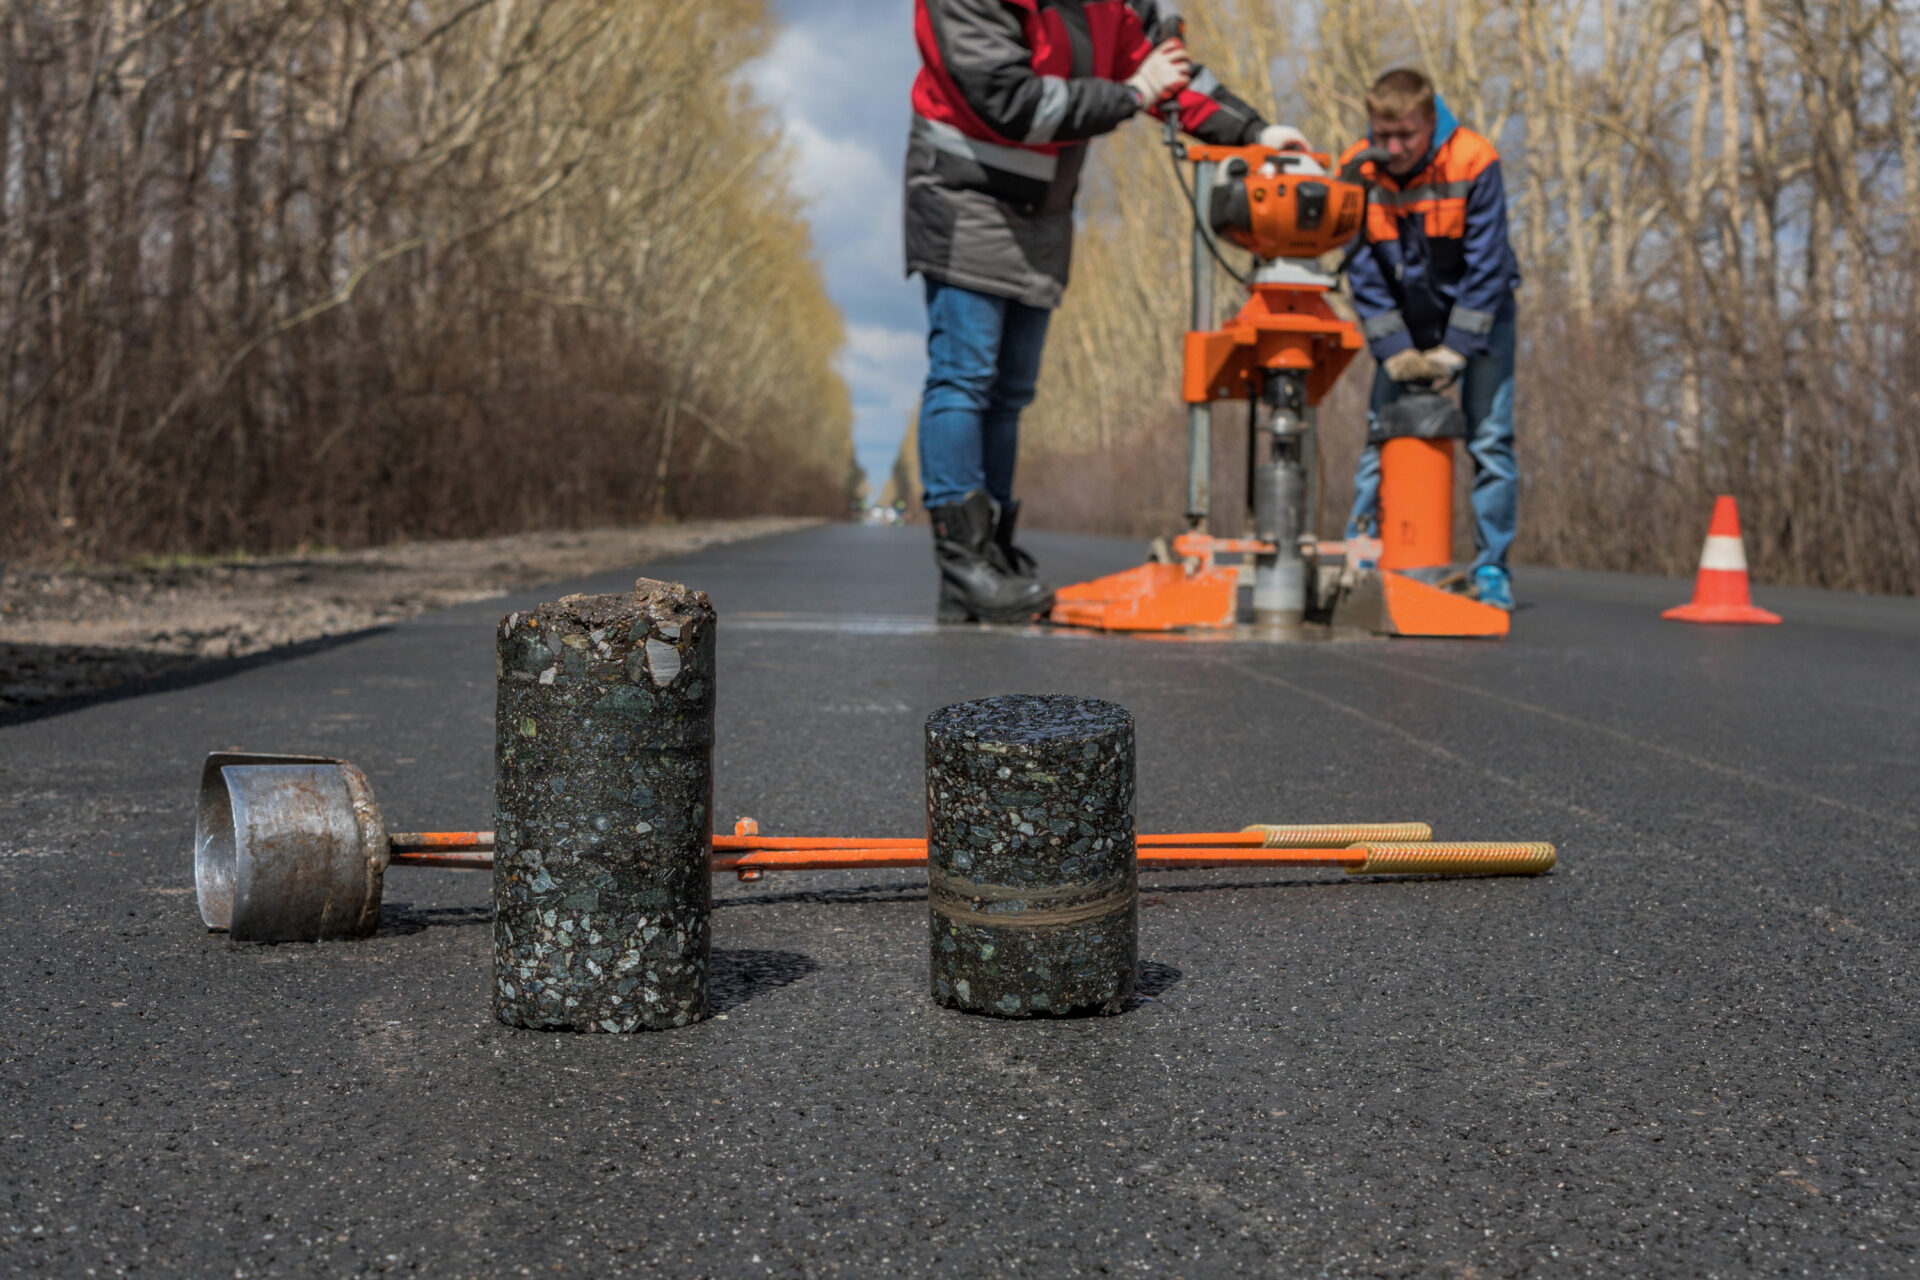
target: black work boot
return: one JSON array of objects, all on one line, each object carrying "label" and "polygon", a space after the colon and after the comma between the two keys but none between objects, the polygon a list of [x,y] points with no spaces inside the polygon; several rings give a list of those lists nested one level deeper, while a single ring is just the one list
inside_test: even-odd
[{"label": "black work boot", "polygon": [[1053,594],[1050,588],[1009,571],[994,538],[995,520],[992,502],[984,491],[974,490],[959,501],[930,509],[936,560],[942,579],[937,617],[940,622],[1022,622],[1051,607]]},{"label": "black work boot", "polygon": [[999,506],[994,532],[994,540],[1004,568],[1014,575],[1038,580],[1035,557],[1013,542],[1014,533],[1021,504],[1019,500],[1011,499]]}]

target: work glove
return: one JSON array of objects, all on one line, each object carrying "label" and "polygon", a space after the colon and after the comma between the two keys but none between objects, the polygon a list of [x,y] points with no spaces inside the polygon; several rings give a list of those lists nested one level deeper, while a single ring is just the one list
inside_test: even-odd
[{"label": "work glove", "polygon": [[1258,144],[1277,151],[1294,150],[1305,152],[1312,149],[1303,134],[1294,127],[1278,124],[1271,124],[1264,127],[1258,138]]},{"label": "work glove", "polygon": [[1170,95],[1175,94],[1186,87],[1191,77],[1191,62],[1182,42],[1176,38],[1161,43],[1141,63],[1132,76],[1124,82],[1142,110],[1152,109]]},{"label": "work glove", "polygon": [[1383,366],[1389,378],[1398,383],[1435,383],[1447,376],[1434,363],[1427,352],[1409,348],[1390,357],[1384,362]]},{"label": "work glove", "polygon": [[1436,380],[1441,387],[1450,386],[1464,370],[1468,362],[1467,358],[1445,345],[1441,345],[1427,350],[1423,354],[1427,361],[1437,372],[1439,376]]}]

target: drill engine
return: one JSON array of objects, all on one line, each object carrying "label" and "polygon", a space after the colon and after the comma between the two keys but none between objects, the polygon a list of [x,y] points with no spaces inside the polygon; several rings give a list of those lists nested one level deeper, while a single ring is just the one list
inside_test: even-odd
[{"label": "drill engine", "polygon": [[1277,152],[1256,145],[1232,149],[1234,153],[1223,161],[1207,202],[1206,217],[1214,236],[1252,252],[1257,258],[1311,258],[1343,248],[1359,232],[1367,203],[1366,190],[1360,183],[1298,170],[1308,156],[1297,152]]}]

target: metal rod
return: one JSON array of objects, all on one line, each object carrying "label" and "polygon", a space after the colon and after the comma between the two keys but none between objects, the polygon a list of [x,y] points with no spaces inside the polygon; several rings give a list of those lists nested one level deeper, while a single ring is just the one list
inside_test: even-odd
[{"label": "metal rod", "polygon": [[393,856],[481,850],[491,851],[494,847],[494,831],[466,831],[462,832],[408,832],[390,833],[388,837],[390,852]]},{"label": "metal rod", "polygon": [[[1304,847],[1343,847],[1362,841],[1418,841],[1431,839],[1431,828],[1419,823],[1384,824],[1304,824],[1230,832],[1142,833],[1135,837],[1138,847],[1197,846],[1258,847],[1273,841]],[[493,831],[460,832],[405,832],[389,834],[390,861],[410,865],[467,865],[462,855],[493,850]],[[764,835],[715,834],[712,848],[727,851],[909,848],[924,849],[925,839],[912,837],[787,837]]]},{"label": "metal rod", "polygon": [[[1374,874],[1535,874],[1552,868],[1555,858],[1551,844],[1490,843],[1400,843],[1362,843],[1349,848],[1260,848],[1155,846],[1137,856],[1137,866],[1143,870],[1187,870],[1215,868],[1337,867]],[[865,848],[717,850],[710,861],[714,873],[731,871],[751,879],[770,871],[913,869],[927,865],[923,841],[918,847],[897,845]],[[491,853],[409,853],[392,858],[398,864],[469,870],[488,870],[492,864]]]},{"label": "metal rod", "polygon": [[[711,865],[715,872],[751,870],[915,869],[927,865],[924,840],[847,847],[722,849],[717,842]],[[1210,866],[1269,866],[1360,865],[1367,859],[1363,851],[1343,849],[1272,849],[1261,847],[1205,846],[1152,846],[1136,860],[1142,869],[1192,868]],[[401,852],[391,856],[389,864],[464,870],[487,870],[493,865],[491,852]]]},{"label": "metal rod", "polygon": [[493,852],[489,849],[465,852],[397,852],[390,854],[389,865],[401,865],[419,867],[462,870],[490,870],[493,864]]},{"label": "metal rod", "polygon": [[[1188,405],[1189,453],[1188,458],[1187,521],[1192,528],[1204,528],[1208,521],[1210,504],[1211,430],[1211,403],[1204,402]],[[1196,218],[1191,249],[1191,301],[1190,330],[1197,333],[1214,328],[1213,263],[1204,228]],[[1203,214],[1209,202],[1214,170],[1213,161],[1196,163],[1194,178],[1195,207]]]}]

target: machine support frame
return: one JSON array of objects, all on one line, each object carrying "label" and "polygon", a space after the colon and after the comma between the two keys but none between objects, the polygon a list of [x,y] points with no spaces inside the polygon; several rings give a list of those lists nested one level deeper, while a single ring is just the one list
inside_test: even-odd
[{"label": "machine support frame", "polygon": [[[1186,519],[1190,528],[1205,531],[1210,513],[1210,480],[1212,441],[1212,410],[1210,402],[1188,404],[1188,474]],[[1204,227],[1195,220],[1191,258],[1191,298],[1190,331],[1203,332],[1215,327],[1214,268]],[[1197,208],[1206,208],[1211,195],[1215,162],[1203,159],[1194,166],[1194,195]]]}]

